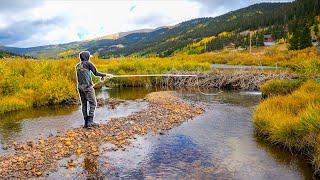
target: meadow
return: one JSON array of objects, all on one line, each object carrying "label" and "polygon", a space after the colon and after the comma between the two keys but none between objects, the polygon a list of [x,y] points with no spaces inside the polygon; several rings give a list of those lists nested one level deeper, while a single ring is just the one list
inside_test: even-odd
[{"label": "meadow", "polygon": [[[78,97],[76,87],[75,65],[79,62],[75,59],[49,60],[45,59],[37,60],[32,60],[20,58],[0,60],[0,72],[3,78],[0,79],[0,114],[7,112],[33,107],[65,103]],[[129,58],[106,60],[94,58],[92,60],[96,65],[99,71],[117,74],[134,74],[165,73],[169,71],[190,71],[199,72],[208,71],[210,67],[209,63],[199,63],[195,61],[186,61],[171,59],[170,58],[161,60],[149,58],[145,59]],[[144,78],[129,78],[117,83],[125,84],[128,86],[145,86],[150,82]],[[95,83],[99,82],[99,78],[94,78]]]}]

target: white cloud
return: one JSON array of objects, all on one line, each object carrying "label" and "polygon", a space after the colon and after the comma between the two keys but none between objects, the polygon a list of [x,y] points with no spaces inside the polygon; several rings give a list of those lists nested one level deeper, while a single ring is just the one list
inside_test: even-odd
[{"label": "white cloud", "polygon": [[[6,45],[24,47],[67,42],[93,38],[113,33],[138,29],[149,28],[154,28],[166,25],[172,25],[190,19],[200,17],[200,7],[197,3],[179,0],[173,1],[104,1],[98,0],[94,1],[84,0],[80,1],[60,0],[58,1],[44,1],[41,5],[37,4],[34,8],[29,8],[18,13],[10,12],[0,13],[0,31],[6,27],[13,27],[12,24],[24,21],[35,21],[53,19],[57,17],[63,17],[62,22],[56,25],[50,26],[50,29],[44,27],[45,31],[34,31],[38,34],[31,34],[27,37],[18,41],[5,44]],[[6,29],[7,33],[10,29]],[[3,43],[0,38],[0,43]],[[13,6],[12,2],[10,5]]]}]

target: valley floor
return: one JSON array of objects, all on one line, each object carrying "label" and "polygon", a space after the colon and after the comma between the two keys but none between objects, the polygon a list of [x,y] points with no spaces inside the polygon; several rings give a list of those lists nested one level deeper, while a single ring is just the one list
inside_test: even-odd
[{"label": "valley floor", "polygon": [[[136,58],[130,57],[106,60],[92,58],[95,64],[100,71],[119,75],[124,74],[147,74],[175,72],[201,74],[198,80],[182,78],[164,79],[155,78],[147,79],[136,78],[118,79],[112,79],[106,83],[111,86],[128,87],[156,86],[158,85],[179,88],[188,87],[237,89],[257,90],[265,82],[272,79],[289,80],[269,84],[264,90],[268,91],[269,97],[258,106],[254,116],[254,124],[259,135],[273,143],[280,144],[286,148],[301,153],[307,152],[311,156],[316,170],[320,169],[320,149],[317,144],[320,138],[319,91],[320,58],[315,48],[310,48],[298,51],[291,51],[271,47],[253,53],[243,52],[214,52],[195,55],[182,55],[165,58]],[[0,79],[0,114],[35,107],[65,103],[78,97],[76,90],[74,68],[77,61],[73,59],[61,60],[35,60],[14,59],[0,61],[0,71],[4,78]],[[25,163],[34,158],[40,162],[52,165],[54,160],[45,161],[44,156],[53,156],[58,159],[71,152],[81,149],[76,146],[71,146],[74,138],[78,138],[74,133],[82,133],[86,137],[92,137],[94,133],[101,134],[103,128],[111,128],[108,126],[102,126],[100,131],[85,131],[78,129],[70,132],[71,136],[52,137],[52,142],[50,139],[33,143],[18,144],[14,147],[21,153],[27,155],[19,160],[19,156],[1,157],[1,173],[5,176],[19,169],[17,176],[25,175],[30,176],[42,175],[43,169],[35,163],[26,167]],[[264,65],[277,66],[289,69],[280,72],[256,71],[212,71],[211,64],[248,65]],[[64,148],[62,152],[56,152],[52,149],[48,151],[49,154],[38,149],[34,154],[30,154],[30,149],[37,147],[45,147],[46,143],[60,143],[58,147]],[[164,107],[173,102],[166,94],[164,98],[169,102],[159,102]],[[121,138],[114,143],[126,144],[125,138]],[[157,111],[162,112],[158,109],[153,109],[152,113],[158,116]],[[170,109],[175,107],[169,107],[172,114],[181,112]],[[159,129],[172,125],[163,123]],[[152,102],[158,102],[156,99],[148,99]],[[190,110],[186,104],[186,112]],[[130,133],[138,131],[130,129]],[[29,171],[31,167],[37,170]],[[174,124],[176,119],[169,122]],[[94,82],[99,83],[97,77]],[[9,166],[12,162],[16,166]],[[291,83],[296,80],[300,83]],[[82,147],[91,148],[81,144]],[[124,137],[130,137],[127,133]],[[36,159],[36,155],[41,159]]]}]

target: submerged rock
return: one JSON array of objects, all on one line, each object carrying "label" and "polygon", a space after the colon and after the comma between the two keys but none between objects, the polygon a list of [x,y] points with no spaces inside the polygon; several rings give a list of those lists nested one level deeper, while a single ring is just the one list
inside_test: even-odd
[{"label": "submerged rock", "polygon": [[107,106],[111,108],[111,109],[115,109],[116,107],[122,103],[126,102],[127,101],[123,100],[112,98],[105,99],[101,98],[97,98],[97,105],[98,107]]}]

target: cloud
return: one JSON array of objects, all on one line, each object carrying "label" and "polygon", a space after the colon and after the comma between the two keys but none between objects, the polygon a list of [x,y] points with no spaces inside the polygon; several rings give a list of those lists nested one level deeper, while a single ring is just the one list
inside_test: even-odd
[{"label": "cloud", "polygon": [[[5,7],[9,10],[5,12],[0,11],[0,44],[5,45],[23,47],[37,46],[50,44],[63,43],[86,39],[90,39],[118,32],[132,31],[137,29],[154,28],[161,26],[177,24],[183,21],[199,17],[199,5],[192,2],[178,0],[166,1],[133,1],[129,0],[115,1],[110,0],[106,1],[97,0],[93,1],[85,0],[73,1],[69,0],[45,1],[41,1],[27,0],[26,4],[19,4],[24,0],[14,0],[1,7]],[[56,17],[60,17],[60,20],[53,21]]]},{"label": "cloud", "polygon": [[137,6],[134,5],[130,7],[129,11],[132,12],[135,8]]},{"label": "cloud", "polygon": [[139,17],[135,19],[133,23],[138,24],[136,25],[151,26],[157,26],[157,25],[165,23],[168,18],[168,17],[163,14],[155,13],[153,14],[151,14]]},{"label": "cloud", "polygon": [[2,29],[0,29],[0,44],[4,44],[8,45],[16,43],[20,41],[23,41],[31,37],[36,34],[42,34],[47,31],[50,31],[51,28],[61,25],[63,23],[63,19],[60,17],[56,17],[48,20],[26,21],[28,20],[20,21],[16,22]]},{"label": "cloud", "polygon": [[201,11],[202,15],[207,16],[216,16],[226,12],[232,10],[236,8],[237,9],[244,6],[244,1],[238,0],[190,0],[199,4],[200,4],[201,8]]},{"label": "cloud", "polygon": [[39,6],[43,3],[41,0],[0,0],[0,9],[1,13],[9,12],[13,12],[15,13],[21,11],[25,11],[25,10]]}]

